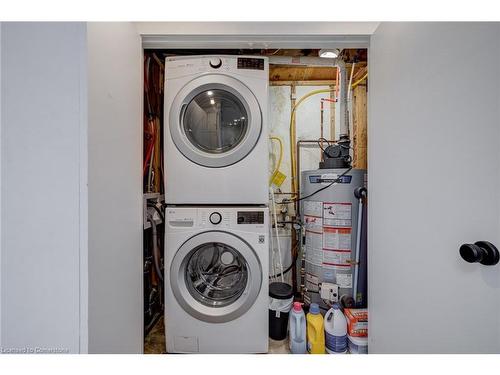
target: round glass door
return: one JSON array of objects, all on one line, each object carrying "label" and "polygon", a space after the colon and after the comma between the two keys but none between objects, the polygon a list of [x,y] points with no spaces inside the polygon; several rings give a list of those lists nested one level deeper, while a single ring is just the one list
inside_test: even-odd
[{"label": "round glass door", "polygon": [[186,282],[189,291],[194,298],[201,303],[207,306],[214,307],[219,307],[226,306],[232,303],[240,297],[245,289],[248,279],[248,269],[247,262],[237,250],[225,244],[214,242],[201,245],[194,249],[189,256],[186,272]]},{"label": "round glass door", "polygon": [[201,233],[190,238],[178,249],[173,258],[170,267],[170,285],[177,301],[182,308],[192,316],[198,319],[209,322],[226,322],[237,318],[246,312],[254,303],[260,291],[262,284],[262,270],[260,262],[256,254],[249,244],[239,237],[228,232],[214,231],[210,231]]},{"label": "round glass door", "polygon": [[193,162],[200,165],[213,168],[229,166],[245,158],[255,146],[261,134],[262,124],[262,114],[256,98],[247,86],[235,78],[220,74],[210,74],[195,79],[186,84],[175,97],[169,110],[169,128],[172,139],[178,150],[187,158]]},{"label": "round glass door", "polygon": [[189,141],[196,147],[204,152],[218,154],[227,152],[240,144],[247,132],[248,124],[248,114],[242,102],[234,95],[226,90],[205,90],[198,94],[190,101],[185,110],[181,121],[183,126],[184,131]]}]

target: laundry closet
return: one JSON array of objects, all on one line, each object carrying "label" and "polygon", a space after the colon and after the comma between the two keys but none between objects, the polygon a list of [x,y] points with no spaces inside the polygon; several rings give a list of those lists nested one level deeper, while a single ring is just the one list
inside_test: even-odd
[{"label": "laundry closet", "polygon": [[[166,342],[166,351],[174,353],[263,353],[274,350],[287,352],[286,327],[292,301],[300,302],[307,311],[311,303],[319,305],[324,315],[334,304],[363,317],[355,334],[367,341],[366,173],[367,123],[366,101],[368,71],[366,49],[295,49],[257,50],[145,50],[144,180],[146,222],[145,243],[145,352],[153,351],[149,344],[155,335]],[[288,289],[286,306],[275,312],[269,302],[276,290]],[[276,324],[283,326],[281,334],[270,334]],[[280,322],[273,321],[281,313]]]}]

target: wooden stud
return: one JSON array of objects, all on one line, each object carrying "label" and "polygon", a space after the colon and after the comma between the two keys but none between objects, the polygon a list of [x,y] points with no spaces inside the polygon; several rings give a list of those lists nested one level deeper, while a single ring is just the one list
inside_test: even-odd
[{"label": "wooden stud", "polygon": [[359,84],[353,91],[353,137],[354,159],[354,167],[360,169],[367,169],[367,86]]}]

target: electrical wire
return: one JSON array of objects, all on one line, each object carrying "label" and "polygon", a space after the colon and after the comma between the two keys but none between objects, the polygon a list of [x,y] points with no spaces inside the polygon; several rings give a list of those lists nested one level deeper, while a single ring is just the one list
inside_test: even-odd
[{"label": "electrical wire", "polygon": [[340,182],[341,182],[342,177],[346,175],[348,173],[354,168],[350,167],[347,170],[340,175],[334,180],[327,185],[317,190],[310,194],[299,198],[294,201],[297,202],[311,197],[322,191],[323,191],[334,185],[335,185]]},{"label": "electrical wire", "polygon": [[327,185],[321,188],[320,188],[312,193],[302,197],[296,199],[288,200],[278,203],[281,204],[286,204],[295,203],[313,196],[320,192],[325,190],[341,181],[341,178],[351,171],[354,168],[351,166],[334,180],[332,181]]},{"label": "electrical wire", "polygon": [[276,278],[284,275],[285,274],[286,274],[292,270],[294,266],[294,262],[292,262],[288,268],[283,271],[283,274],[281,273],[274,275],[269,276],[269,279]]}]

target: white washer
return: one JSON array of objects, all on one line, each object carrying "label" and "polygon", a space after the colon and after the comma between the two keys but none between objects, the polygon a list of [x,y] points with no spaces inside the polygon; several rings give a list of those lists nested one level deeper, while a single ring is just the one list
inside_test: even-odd
[{"label": "white washer", "polygon": [[167,58],[165,64],[165,83],[164,128],[166,183],[166,202],[170,204],[268,204],[268,133],[267,126],[268,94],[268,61],[266,57],[244,56],[191,56],[185,57]]},{"label": "white washer", "polygon": [[267,207],[166,207],[165,293],[165,328],[167,353],[266,353],[268,349],[268,264],[269,242],[268,222],[269,212]]}]

